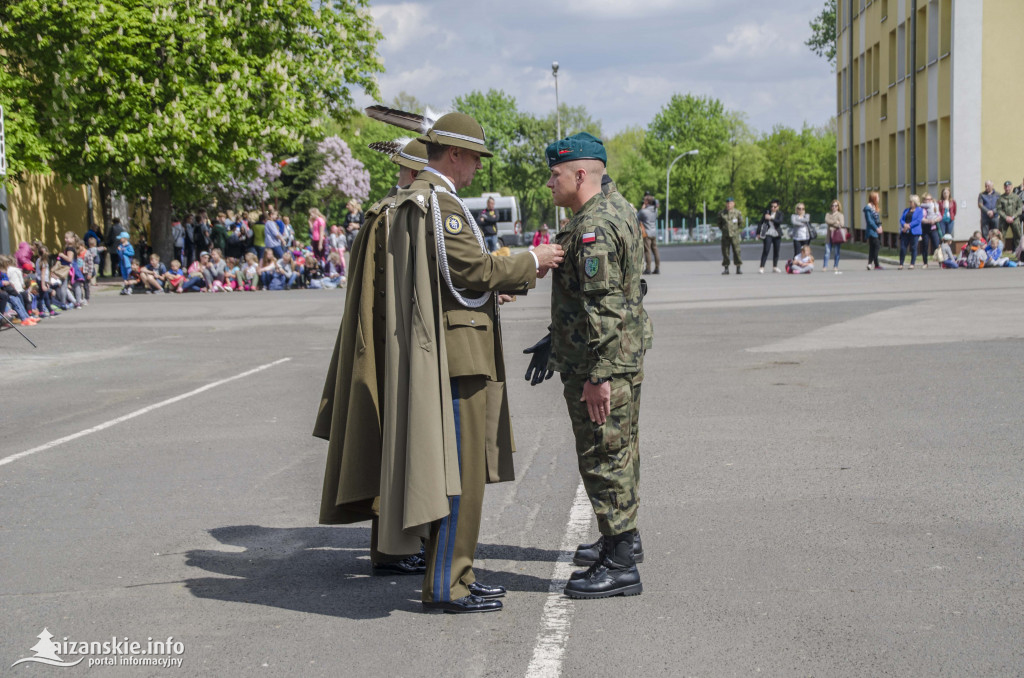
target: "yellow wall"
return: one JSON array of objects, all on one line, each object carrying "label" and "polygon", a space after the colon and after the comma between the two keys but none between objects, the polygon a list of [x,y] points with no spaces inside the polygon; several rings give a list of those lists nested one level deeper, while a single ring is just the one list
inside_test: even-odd
[{"label": "yellow wall", "polygon": [[[24,181],[8,184],[8,224],[12,251],[17,249],[18,243],[41,239],[48,247],[57,248],[63,243],[63,233],[69,230],[81,235],[88,229],[87,200],[87,187],[62,184],[52,175],[29,175]],[[95,183],[93,187],[95,224],[102,225],[102,213],[99,207],[98,187]]]},{"label": "yellow wall", "polygon": [[1024,42],[1021,38],[1021,31],[1024,26],[1024,2],[1020,0],[986,0],[984,7],[984,26],[983,33],[986,37],[983,48],[982,97],[986,104],[982,109],[982,175],[996,183],[996,190],[1001,193],[1003,181],[1010,180],[1018,186],[1024,175],[1024,138],[1020,135],[1021,112],[1024,107],[1024,89],[1019,71],[1021,63],[1024,63]]}]

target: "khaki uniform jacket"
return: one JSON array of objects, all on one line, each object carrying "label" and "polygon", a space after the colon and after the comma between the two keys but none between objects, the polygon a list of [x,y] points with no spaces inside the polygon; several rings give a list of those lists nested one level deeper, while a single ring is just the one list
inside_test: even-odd
[{"label": "khaki uniform jacket", "polygon": [[[370,210],[352,250],[345,312],[328,373],[313,435],[330,440],[319,522],[326,524],[356,522],[380,513],[378,548],[384,553],[405,554],[418,550],[418,538],[427,534],[430,523],[449,514],[448,497],[461,493],[449,377],[479,374],[488,377],[488,481],[513,480],[511,455],[514,450],[501,357],[495,300],[474,311],[458,304],[439,275],[429,181],[416,181],[409,190],[395,191]],[[536,274],[532,255],[498,259],[468,246],[465,235],[477,242],[464,223],[461,231],[444,236],[453,284],[460,288],[479,289],[533,286]],[[462,208],[452,195],[438,194],[445,219]]]}]

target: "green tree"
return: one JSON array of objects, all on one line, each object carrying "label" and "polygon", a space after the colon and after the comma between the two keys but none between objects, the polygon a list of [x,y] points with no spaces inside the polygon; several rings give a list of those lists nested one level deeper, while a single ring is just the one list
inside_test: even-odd
[{"label": "green tree", "polygon": [[[728,143],[729,148],[722,160],[722,166],[724,181],[722,188],[727,195],[721,197],[734,197],[738,209],[748,216],[760,209],[760,205],[750,205],[748,197],[757,181],[761,179],[764,171],[765,155],[763,149],[757,144],[757,135],[747,122],[744,113],[730,112],[726,114],[729,132]],[[715,202],[715,208],[719,208],[719,203]]]},{"label": "green tree", "polygon": [[813,128],[805,125],[800,132],[781,125],[759,138],[758,145],[764,153],[765,162],[763,176],[753,185],[751,212],[752,217],[772,199],[778,199],[784,211],[791,212],[798,202],[804,202],[808,212],[823,213],[828,203],[835,197],[836,185],[835,138],[834,127]]},{"label": "green tree", "polygon": [[[23,69],[13,66],[11,55],[0,48],[0,105],[3,109],[7,171],[6,176],[0,176],[0,181],[7,182],[20,180],[26,173],[41,173],[47,171],[46,164],[49,148],[39,131],[38,116],[30,98],[31,81],[16,74]],[[0,20],[0,45],[6,44],[9,39],[9,26]]]},{"label": "green tree", "polygon": [[639,206],[645,191],[655,192],[664,182],[664,176],[643,154],[644,140],[647,133],[641,126],[628,127],[605,141],[608,158],[607,170],[620,192],[633,206]]},{"label": "green tree", "polygon": [[836,60],[837,16],[836,0],[825,0],[824,6],[820,13],[810,22],[811,36],[805,43],[812,51],[819,56],[827,59],[834,69]]},{"label": "green tree", "polygon": [[163,255],[169,255],[172,202],[192,202],[209,185],[253,173],[263,150],[289,155],[302,149],[305,137],[321,138],[327,119],[345,120],[351,114],[353,84],[376,96],[374,73],[383,69],[375,48],[380,36],[368,11],[368,0],[338,0],[314,4],[303,0],[184,0],[172,3],[165,0],[10,0],[0,6],[0,24],[7,26],[3,46],[15,75],[30,82],[28,101],[38,114],[39,133],[51,150],[50,166],[62,178],[80,184],[95,176],[126,195],[147,197],[152,208],[152,245]]},{"label": "green tree", "polygon": [[648,127],[644,140],[644,155],[654,167],[668,169],[668,165],[678,154],[697,149],[699,154],[680,159],[671,171],[671,206],[665,205],[665,209],[677,208],[688,214],[695,214],[702,209],[705,199],[710,206],[721,200],[722,160],[729,152],[729,124],[723,104],[715,98],[675,94],[658,113]]}]

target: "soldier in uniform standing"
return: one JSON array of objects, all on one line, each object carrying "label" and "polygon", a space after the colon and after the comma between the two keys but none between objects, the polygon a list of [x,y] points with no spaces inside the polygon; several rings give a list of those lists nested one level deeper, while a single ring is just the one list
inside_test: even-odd
[{"label": "soldier in uniform standing", "polygon": [[511,424],[505,388],[497,293],[525,288],[561,261],[561,247],[547,244],[511,257],[490,257],[475,219],[455,192],[469,185],[488,152],[481,126],[467,114],[449,113],[417,140],[425,144],[428,163],[407,190],[398,190],[379,219],[375,238],[361,228],[362,270],[351,272],[348,294],[358,296],[356,322],[342,323],[338,377],[326,389],[321,411],[331,410],[329,455],[321,507],[321,522],[353,522],[351,517],[375,508],[379,516],[377,547],[381,553],[401,555],[416,551],[421,537],[427,538],[422,599],[425,608],[453,613],[500,611],[505,588],[477,583],[472,567],[479,531],[485,483],[513,480]]},{"label": "soldier in uniform standing", "polygon": [[[375,260],[375,245],[383,246],[387,236],[387,210],[393,207],[394,197],[400,189],[408,187],[427,163],[425,144],[414,139],[397,142],[382,142],[369,144],[371,149],[389,153],[391,161],[399,167],[396,183],[385,196],[370,207],[365,214],[365,227],[358,232],[351,248],[349,277],[353,282],[347,293],[341,326],[331,360],[313,435],[331,441],[332,424],[338,422],[338,434],[345,430],[346,415],[335,412],[335,395],[339,388],[348,388],[356,380],[356,388],[368,388],[369,384],[361,383],[358,374],[353,381],[351,355],[343,355],[342,343],[347,328],[355,328],[361,320],[372,329],[372,336],[381,337],[385,332],[383,318],[374,312],[372,289],[386,289],[383,273]],[[338,492],[341,436],[336,435],[329,448],[328,471],[325,475],[324,492],[320,521],[324,524],[348,523],[371,519],[370,553],[372,573],[379,576],[424,574],[426,567],[422,554],[417,552],[394,555],[379,551],[379,497],[353,511],[339,511],[332,501]],[[376,374],[384,372],[384,352],[376,352],[373,357]],[[372,384],[377,402],[383,401],[384,380]],[[380,417],[374,417],[375,439],[381,440]],[[346,376],[341,376],[342,365],[347,365]]]},{"label": "soldier in uniform standing", "polygon": [[1017,253],[1021,252],[1021,234],[1020,221],[1024,205],[1020,196],[1012,192],[1012,182],[1007,179],[1004,183],[1004,194],[1000,195],[996,203],[996,212],[999,227],[1005,233],[1012,232],[1014,238]]},{"label": "soldier in uniform standing", "polygon": [[653,195],[649,191],[644,193],[641,209],[635,214],[641,225],[643,236],[644,257],[645,263],[643,274],[651,274],[651,260],[653,255],[654,263],[653,274],[660,274],[660,255],[657,242],[657,204]]},{"label": "soldier in uniform standing", "polygon": [[725,209],[718,214],[717,225],[721,232],[721,244],[723,259],[723,275],[728,275],[730,262],[729,252],[731,247],[733,261],[735,265],[737,275],[742,274],[741,269],[742,262],[741,255],[743,216],[735,207],[735,200],[730,196],[726,201]]},{"label": "soldier in uniform standing", "polygon": [[612,184],[605,195],[601,187],[607,158],[602,141],[583,132],[554,143],[545,150],[552,175],[547,183],[556,205],[570,208],[575,216],[556,238],[565,250],[565,259],[553,279],[551,334],[529,350],[534,356],[528,376],[536,384],[551,374],[548,369],[559,371],[575,437],[580,472],[603,536],[593,545],[582,545],[575,556],[578,563],[588,547],[597,550],[590,568],[573,574],[565,589],[566,595],[579,599],[641,594],[642,587],[636,566],[638,543],[637,521],[639,470],[639,411],[644,355],[654,336],[642,302],[643,232],[632,209]]}]

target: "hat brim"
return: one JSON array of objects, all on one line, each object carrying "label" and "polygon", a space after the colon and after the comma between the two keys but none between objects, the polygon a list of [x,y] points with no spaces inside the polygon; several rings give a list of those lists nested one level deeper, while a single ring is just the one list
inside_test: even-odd
[{"label": "hat brim", "polygon": [[397,165],[417,172],[421,171],[426,167],[426,163],[412,160],[407,157],[400,154],[401,153],[397,153],[391,157],[391,161]]},{"label": "hat brim", "polygon": [[479,153],[481,157],[490,158],[494,156],[493,152],[489,151],[485,146],[476,142],[455,138],[433,136],[429,133],[417,138],[417,140],[425,144],[438,144],[444,146],[451,146],[470,150]]},{"label": "hat brim", "polygon": [[581,160],[598,160],[607,167],[607,159],[596,156],[583,156],[581,157],[570,157],[560,158],[555,162],[549,162],[549,168],[563,163]]}]

